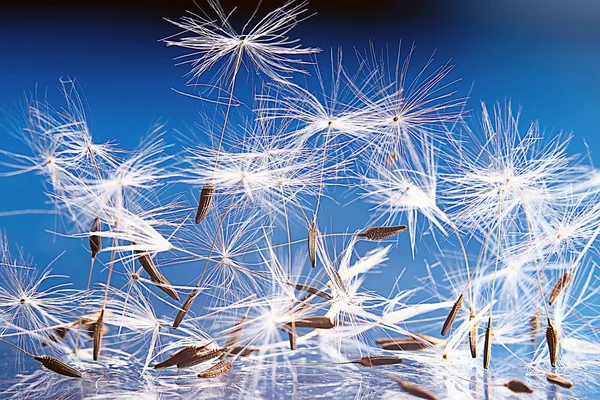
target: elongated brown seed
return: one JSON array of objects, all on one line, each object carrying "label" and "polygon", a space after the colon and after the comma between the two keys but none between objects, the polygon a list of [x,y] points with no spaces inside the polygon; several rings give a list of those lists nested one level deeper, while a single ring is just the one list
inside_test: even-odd
[{"label": "elongated brown seed", "polygon": [[224,348],[219,348],[217,349],[206,349],[202,350],[191,356],[187,359],[183,361],[177,363],[177,368],[182,369],[191,367],[200,364],[218,357],[225,353],[226,349]]},{"label": "elongated brown seed", "polygon": [[257,351],[257,349],[243,346],[236,346],[234,347],[229,349],[228,353],[231,355],[238,355],[241,357],[246,357]]},{"label": "elongated brown seed", "polygon": [[400,338],[392,341],[382,342],[382,349],[392,351],[411,351],[424,349],[428,346],[426,342],[411,338]]},{"label": "elongated brown seed", "polygon": [[491,350],[492,340],[491,336],[492,330],[492,320],[491,316],[488,320],[488,323],[486,329],[485,335],[484,350],[483,365],[484,369],[488,369],[490,364],[491,358]]},{"label": "elongated brown seed", "polygon": [[37,361],[41,363],[44,367],[54,372],[64,376],[78,378],[82,378],[83,376],[81,372],[75,369],[63,362],[53,357],[47,356],[43,356],[39,357],[37,356],[32,357]]},{"label": "elongated brown seed", "polygon": [[166,368],[174,366],[181,362],[182,363],[186,362],[199,352],[205,348],[205,346],[189,346],[180,350],[162,362],[159,363],[154,366],[155,369]]},{"label": "elongated brown seed", "polygon": [[99,218],[95,218],[92,224],[90,231],[91,233],[89,237],[89,245],[91,253],[91,258],[95,259],[97,254],[102,250],[102,244],[101,237],[92,233],[100,232],[102,228],[101,224],[101,220]]},{"label": "elongated brown seed", "polygon": [[317,239],[317,234],[316,223],[313,221],[310,226],[308,232],[308,250],[312,268],[316,268],[316,261]]},{"label": "elongated brown seed", "polygon": [[564,290],[566,288],[573,278],[573,273],[570,271],[568,271],[558,280],[553,288],[549,297],[549,305],[553,305],[557,299]]},{"label": "elongated brown seed", "polygon": [[179,301],[179,297],[176,291],[165,277],[161,274],[148,253],[144,251],[140,250],[136,250],[137,257],[140,264],[149,276],[151,281],[156,284],[159,289],[165,293],[174,300]]},{"label": "elongated brown seed", "polygon": [[477,352],[478,330],[478,323],[475,319],[476,315],[474,310],[472,306],[470,306],[469,322],[471,325],[469,332],[469,345],[472,358],[477,358]]},{"label": "elongated brown seed", "polygon": [[369,240],[378,241],[386,239],[392,237],[401,233],[408,228],[404,225],[400,225],[398,226],[380,227],[376,227],[370,228],[361,233],[357,234],[357,236],[365,238]]},{"label": "elongated brown seed", "polygon": [[294,321],[297,328],[304,328],[325,329],[331,329],[336,326],[330,318],[322,316],[316,316],[314,317],[306,317],[302,319]]},{"label": "elongated brown seed", "polygon": [[549,382],[556,385],[560,386],[564,388],[570,389],[573,387],[573,383],[569,380],[557,374],[553,373],[546,373],[546,377],[548,381]]},{"label": "elongated brown seed", "polygon": [[442,328],[441,332],[441,336],[445,336],[450,331],[459,311],[462,306],[464,295],[464,293],[462,293],[454,304],[447,317]]},{"label": "elongated brown seed", "polygon": [[399,379],[392,375],[386,373],[386,376],[398,384],[402,390],[416,397],[427,400],[438,400],[437,396],[431,392],[413,383]]},{"label": "elongated brown seed", "polygon": [[356,360],[351,361],[351,363],[356,363],[366,367],[373,367],[387,365],[392,365],[401,363],[402,359],[398,357],[393,356],[377,355],[368,355]]},{"label": "elongated brown seed", "polygon": [[197,210],[195,217],[195,223],[198,224],[207,216],[210,209],[212,205],[214,198],[215,190],[215,186],[212,182],[207,182],[201,190],[200,197]]},{"label": "elongated brown seed", "polygon": [[559,351],[559,342],[558,335],[549,317],[548,319],[548,324],[546,332],[546,338],[549,351],[550,361],[552,367],[556,367]]},{"label": "elongated brown seed", "polygon": [[103,336],[104,318],[104,314],[105,310],[104,307],[101,311],[99,316],[95,324],[95,327],[93,339],[93,360],[96,361],[98,360],[101,348]]},{"label": "elongated brown seed", "polygon": [[330,294],[311,286],[303,284],[295,284],[295,289],[299,291],[303,291],[319,297],[323,298],[327,300],[332,300],[333,298]]},{"label": "elongated brown seed", "polygon": [[296,327],[295,321],[292,321],[289,325],[288,337],[290,346],[290,350],[294,350],[293,351],[297,349],[296,344],[296,331],[295,327]]},{"label": "elongated brown seed", "polygon": [[504,386],[508,388],[510,390],[515,393],[533,393],[533,390],[527,385],[519,380],[513,379],[505,384]]},{"label": "elongated brown seed", "polygon": [[392,342],[403,343],[405,340],[407,343],[415,341],[419,341],[419,339],[434,346],[442,346],[446,344],[445,340],[435,337],[423,334],[417,333],[413,333],[411,338],[395,338],[391,337],[379,338],[375,340],[375,343],[382,345],[386,343],[394,343]]},{"label": "elongated brown seed", "polygon": [[199,373],[197,378],[213,378],[224,375],[231,371],[233,365],[230,360],[221,360],[206,370]]},{"label": "elongated brown seed", "polygon": [[541,326],[541,314],[539,309],[536,309],[534,313],[530,318],[530,324],[531,342],[535,342],[538,336]]},{"label": "elongated brown seed", "polygon": [[197,296],[198,292],[195,288],[188,296],[184,302],[176,316],[173,324],[173,328],[175,329],[179,326],[190,309],[196,296]]}]

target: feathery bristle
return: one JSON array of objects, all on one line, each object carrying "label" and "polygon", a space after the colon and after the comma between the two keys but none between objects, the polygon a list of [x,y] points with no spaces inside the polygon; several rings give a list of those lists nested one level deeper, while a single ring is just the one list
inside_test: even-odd
[{"label": "feathery bristle", "polygon": [[393,356],[377,355],[369,355],[361,358],[357,360],[352,361],[352,363],[357,363],[363,366],[368,367],[373,367],[387,365],[392,365],[401,363],[402,359],[398,357]]},{"label": "feathery bristle", "polygon": [[104,315],[105,309],[103,308],[100,313],[95,325],[93,340],[93,360],[96,361],[98,360],[101,348],[103,336],[104,319]]},{"label": "feathery bristle", "polygon": [[558,335],[549,317],[548,320],[548,324],[546,332],[546,337],[549,353],[551,365],[552,367],[556,367],[557,362],[559,353],[559,342]]},{"label": "feathery bristle", "polygon": [[397,226],[381,227],[376,227],[370,228],[359,234],[357,236],[365,238],[369,240],[378,241],[386,239],[397,235],[401,233],[408,228],[404,225]]},{"label": "feathery bristle", "polygon": [[470,306],[469,322],[471,325],[469,332],[469,345],[472,358],[477,358],[478,323],[475,319],[476,315],[474,310],[472,306]]},{"label": "feathery bristle", "polygon": [[452,308],[445,321],[441,331],[441,336],[446,336],[446,335],[452,327],[452,326],[463,303],[464,293],[462,293],[454,304]]},{"label": "feathery bristle", "polygon": [[573,387],[573,383],[569,380],[557,374],[548,372],[550,373],[546,373],[546,377],[548,381],[549,382],[556,385],[560,386],[564,388],[570,389]]},{"label": "feathery bristle", "polygon": [[549,305],[552,306],[561,294],[571,281],[573,278],[573,273],[570,271],[568,271],[558,280],[553,288],[549,297]]},{"label": "feathery bristle", "polygon": [[335,327],[334,322],[330,318],[322,316],[317,316],[313,317],[308,317],[295,321],[296,328],[304,328],[325,329],[331,329]]},{"label": "feathery bristle", "polygon": [[97,254],[101,251],[102,247],[102,241],[100,236],[92,234],[98,232],[100,232],[102,228],[101,221],[99,218],[95,218],[92,224],[90,231],[89,241],[89,245],[91,253],[91,258],[95,258]]},{"label": "feathery bristle", "polygon": [[43,356],[39,357],[37,356],[32,357],[37,361],[41,363],[47,369],[64,376],[71,377],[80,378],[84,378],[81,372],[77,370],[63,362],[53,357],[47,356]]},{"label": "feathery bristle", "polygon": [[313,221],[310,226],[308,232],[308,246],[309,260],[310,258],[312,268],[316,268],[316,262],[317,240],[317,234],[316,223]]},{"label": "feathery bristle", "polygon": [[303,291],[319,297],[323,298],[327,300],[332,300],[333,298],[330,294],[323,291],[314,287],[307,285],[297,283],[299,284],[295,284],[295,289],[299,291]]},{"label": "feathery bristle", "polygon": [[488,323],[486,329],[485,335],[484,350],[483,365],[484,369],[488,369],[490,364],[491,359],[492,333],[492,319],[491,317],[488,319]]},{"label": "feathery bristle", "polygon": [[231,371],[232,367],[232,362],[229,360],[221,360],[215,364],[211,367],[206,370],[199,373],[197,378],[213,378],[224,375]]},{"label": "feathery bristle", "polygon": [[533,393],[533,390],[528,386],[524,383],[518,380],[514,379],[505,384],[504,386],[508,388],[510,390],[515,393]]},{"label": "feathery bristle", "polygon": [[205,184],[201,190],[200,197],[197,210],[195,217],[195,223],[198,224],[207,216],[210,209],[212,205],[214,199],[215,189],[215,185],[210,182]]},{"label": "feathery bristle", "polygon": [[399,379],[394,376],[390,374],[384,374],[389,378],[399,385],[400,388],[406,392],[416,397],[427,400],[438,400],[437,396],[431,392],[413,383]]},{"label": "feathery bristle", "polygon": [[197,291],[196,289],[191,292],[190,293],[181,307],[181,308],[177,314],[174,321],[173,326],[174,329],[178,328],[181,323],[186,315],[189,311],[192,305],[194,300],[198,293],[198,289]]}]

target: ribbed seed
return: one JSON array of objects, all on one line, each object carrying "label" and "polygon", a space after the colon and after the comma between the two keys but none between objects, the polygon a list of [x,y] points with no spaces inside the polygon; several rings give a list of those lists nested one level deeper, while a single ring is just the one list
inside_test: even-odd
[{"label": "ribbed seed", "polygon": [[155,369],[166,368],[174,366],[178,364],[178,363],[182,363],[186,362],[197,353],[205,348],[205,346],[189,346],[180,350],[162,362],[155,365],[154,367]]},{"label": "ribbed seed", "polygon": [[296,331],[295,327],[296,327],[295,321],[292,321],[289,325],[288,337],[290,346],[290,350],[295,350],[297,349],[296,344]]},{"label": "ribbed seed", "polygon": [[560,386],[564,388],[570,389],[573,387],[573,383],[569,380],[557,374],[553,373],[546,373],[546,377],[549,382],[556,385]]},{"label": "ribbed seed", "polygon": [[478,323],[475,319],[476,315],[474,310],[472,306],[470,306],[469,322],[471,325],[469,333],[469,345],[472,358],[477,358],[477,352],[478,330]]},{"label": "ribbed seed", "polygon": [[214,198],[215,191],[215,187],[213,183],[210,182],[205,184],[201,190],[200,197],[197,210],[195,217],[195,223],[198,224],[207,216],[210,209],[212,205]]},{"label": "ribbed seed", "polygon": [[573,273],[570,271],[568,271],[558,280],[553,288],[549,297],[549,305],[552,306],[560,295],[569,284],[573,278]]},{"label": "ribbed seed", "polygon": [[299,291],[303,291],[319,297],[323,298],[327,300],[332,300],[333,298],[330,294],[311,286],[303,284],[295,284],[295,289]]},{"label": "ribbed seed", "polygon": [[492,320],[491,316],[488,320],[488,324],[486,328],[485,336],[484,351],[483,365],[484,369],[488,369],[490,364],[491,358],[491,350],[492,340],[491,336],[492,328]]},{"label": "ribbed seed", "polygon": [[556,367],[559,351],[559,342],[557,333],[549,317],[548,319],[548,326],[546,332],[546,338],[548,346],[550,359],[552,367]]},{"label": "ribbed seed", "polygon": [[37,356],[32,357],[37,361],[41,363],[44,367],[54,372],[64,376],[71,377],[82,378],[83,376],[81,372],[75,369],[63,362],[53,357],[47,356],[43,356],[39,357]]},{"label": "ribbed seed", "polygon": [[519,380],[513,379],[505,384],[504,386],[508,388],[510,390],[515,393],[533,393],[533,390],[527,385]]},{"label": "ribbed seed", "polygon": [[228,352],[231,355],[239,355],[240,357],[244,357],[248,356],[254,352],[258,350],[257,349],[248,347],[240,346],[236,346],[234,347],[229,349]]},{"label": "ribbed seed", "polygon": [[297,328],[303,328],[326,329],[332,329],[335,325],[331,319],[327,317],[316,316],[314,317],[306,317],[302,319],[294,321]]},{"label": "ribbed seed", "polygon": [[400,226],[380,227],[376,227],[370,228],[359,234],[357,236],[365,238],[369,240],[378,241],[386,239],[392,237],[401,233],[408,228],[404,225],[398,225]]},{"label": "ribbed seed", "polygon": [[437,396],[431,392],[427,390],[422,388],[415,384],[407,381],[404,381],[390,374],[386,374],[386,376],[398,384],[402,390],[416,397],[421,398],[427,400],[438,400]]},{"label": "ribbed seed", "polygon": [[[89,239],[89,245],[91,253],[91,258],[95,258],[97,254],[102,250],[102,244],[101,237],[97,235],[90,234]],[[99,218],[95,218],[90,229],[90,233],[100,232],[102,228],[101,224],[101,220]]]},{"label": "ribbed seed", "polygon": [[104,315],[105,309],[103,308],[100,313],[99,317],[95,323],[95,326],[93,340],[93,360],[96,361],[98,360],[101,348],[103,336],[104,320]]},{"label": "ribbed seed", "polygon": [[191,356],[187,359],[183,361],[177,363],[177,368],[182,369],[191,367],[200,364],[218,357],[225,353],[226,349],[224,348],[220,348],[218,349],[206,349],[202,350]]},{"label": "ribbed seed", "polygon": [[369,355],[361,358],[357,360],[351,361],[352,363],[356,363],[366,367],[373,367],[387,365],[392,365],[401,363],[402,359],[398,357],[381,355]]},{"label": "ribbed seed", "polygon": [[140,250],[136,250],[137,257],[140,264],[149,276],[151,281],[156,284],[159,289],[165,293],[174,300],[179,301],[179,297],[176,291],[164,276],[161,274],[148,253],[144,251]]},{"label": "ribbed seed", "polygon": [[309,256],[311,263],[312,268],[316,268],[316,261],[317,239],[317,234],[316,223],[313,221],[310,226],[308,232],[308,250]]},{"label": "ribbed seed", "polygon": [[206,370],[199,373],[197,378],[213,378],[224,375],[231,371],[232,367],[232,362],[229,360],[221,360],[215,364],[211,367]]},{"label": "ribbed seed", "polygon": [[441,335],[444,336],[448,333],[452,326],[462,305],[464,296],[464,293],[462,293],[454,304],[452,308],[445,321],[441,331]]},{"label": "ribbed seed", "polygon": [[423,341],[411,338],[399,338],[381,343],[382,349],[392,351],[409,351],[425,349],[428,345]]},{"label": "ribbed seed", "polygon": [[186,315],[189,311],[192,305],[194,300],[198,293],[199,292],[195,289],[189,294],[175,318],[173,325],[173,328],[176,329],[181,323]]}]

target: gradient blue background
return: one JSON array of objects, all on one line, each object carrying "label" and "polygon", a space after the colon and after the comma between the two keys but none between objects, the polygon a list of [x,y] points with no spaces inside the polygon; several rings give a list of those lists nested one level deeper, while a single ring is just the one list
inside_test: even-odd
[{"label": "gradient blue background", "polygon": [[[469,107],[476,119],[479,115],[479,101],[492,102],[512,99],[513,104],[523,106],[522,123],[537,119],[547,132],[567,131],[575,133],[570,152],[584,152],[584,138],[592,150],[592,159],[598,160],[600,145],[598,118],[600,114],[600,3],[595,1],[539,2],[514,0],[493,2],[422,2],[418,5],[402,1],[385,1],[346,7],[342,1],[314,2],[314,9],[321,12],[294,30],[291,36],[301,38],[303,45],[324,48],[323,61],[328,62],[328,49],[342,46],[349,56],[355,47],[363,50],[372,39],[378,47],[417,44],[411,65],[418,70],[435,50],[435,65],[440,65],[451,59],[456,66],[450,78],[462,78],[456,87],[460,95],[470,95]],[[178,19],[186,9],[194,10],[196,5],[190,2],[159,2],[148,10],[131,2],[127,7],[77,6],[67,7],[59,2],[29,9],[17,6],[0,9],[0,148],[26,153],[26,148],[8,132],[15,134],[15,118],[23,96],[34,92],[60,107],[59,77],[69,76],[77,79],[84,93],[92,133],[98,142],[113,140],[125,148],[133,148],[156,121],[166,122],[169,140],[175,142],[175,130],[187,131],[198,121],[199,102],[174,93],[170,88],[184,89],[186,67],[174,67],[173,57],[180,53],[157,41],[178,31],[160,17]],[[0,216],[0,225],[6,232],[11,244],[19,244],[43,267],[63,251],[67,250],[53,269],[56,273],[69,274],[77,287],[84,287],[87,278],[88,258],[85,242],[54,237],[44,229],[55,229],[56,218],[52,215]],[[42,188],[42,176],[28,175],[0,179],[0,212],[25,209],[49,209]],[[419,253],[415,262],[408,259],[408,237],[401,241],[404,255],[399,262],[389,262],[396,272],[407,266],[407,276],[422,276],[424,252]],[[351,228],[359,228],[366,219],[367,206],[354,204],[349,208],[337,210],[340,222],[357,210],[366,217]],[[394,279],[367,280],[370,288],[387,294]],[[177,271],[168,272],[169,280],[177,282]],[[247,6],[238,15],[246,18]],[[341,231],[345,228],[341,222],[335,226]]]}]

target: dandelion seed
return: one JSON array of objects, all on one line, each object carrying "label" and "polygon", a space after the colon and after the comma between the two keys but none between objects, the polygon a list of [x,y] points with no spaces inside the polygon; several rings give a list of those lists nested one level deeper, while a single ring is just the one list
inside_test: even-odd
[{"label": "dandelion seed", "polygon": [[93,360],[96,361],[98,360],[101,348],[103,335],[104,319],[104,315],[105,309],[103,308],[100,312],[99,316],[96,322],[95,321],[95,326],[93,338]]},{"label": "dandelion seed", "polygon": [[503,385],[506,387],[510,390],[515,393],[529,393],[527,394],[533,393],[533,390],[528,386],[524,383],[518,380],[514,379]]},{"label": "dandelion seed", "polygon": [[484,369],[488,369],[490,364],[491,358],[492,335],[492,321],[491,316],[488,320],[488,323],[486,329],[485,335],[484,350],[483,365]]},{"label": "dandelion seed", "polygon": [[559,341],[557,333],[549,317],[548,320],[548,324],[546,332],[546,337],[549,353],[551,363],[552,367],[556,367],[557,362],[559,353]]},{"label": "dandelion seed", "polygon": [[223,348],[217,349],[204,349],[192,355],[187,359],[183,361],[177,362],[177,368],[180,369],[188,368],[205,362],[219,357],[226,352],[227,349]]},{"label": "dandelion seed", "polygon": [[63,362],[53,357],[47,356],[43,356],[39,357],[37,356],[32,357],[37,361],[41,363],[44,367],[56,373],[69,377],[79,378],[83,378],[82,373]]},{"label": "dandelion seed", "polygon": [[539,331],[541,327],[541,314],[539,309],[538,308],[530,318],[530,324],[531,342],[535,342],[538,336]]},{"label": "dandelion seed", "polygon": [[92,234],[95,232],[101,232],[102,228],[101,222],[99,218],[95,218],[93,222],[92,226],[90,230],[91,235],[89,237],[89,245],[91,252],[92,258],[95,258],[97,254],[101,251],[102,247],[102,241],[100,236]]},{"label": "dandelion seed", "polygon": [[189,346],[182,349],[171,356],[162,362],[159,363],[154,366],[155,369],[168,368],[176,365],[179,363],[184,363],[188,361],[195,355],[199,352],[203,350],[207,346]]},{"label": "dandelion seed", "polygon": [[199,373],[197,378],[213,378],[224,375],[231,371],[233,365],[230,360],[221,360],[214,365],[206,370]]},{"label": "dandelion seed", "polygon": [[392,237],[401,233],[408,228],[404,225],[398,225],[400,226],[380,227],[376,227],[370,228],[361,233],[357,234],[358,237],[362,237],[374,241],[378,241],[386,239]]},{"label": "dandelion seed", "polygon": [[327,300],[333,300],[333,296],[330,295],[330,294],[311,286],[299,283],[294,285],[296,290],[301,291],[303,291],[316,296],[323,298]]},{"label": "dandelion seed", "polygon": [[238,355],[241,357],[246,357],[257,351],[257,349],[248,347],[240,346],[236,346],[234,347],[229,349],[228,353],[231,355]]},{"label": "dandelion seed", "polygon": [[195,219],[195,223],[198,224],[207,216],[209,212],[213,202],[215,193],[215,186],[212,182],[207,182],[201,190],[200,197],[196,214]]},{"label": "dandelion seed", "polygon": [[413,383],[406,381],[400,379],[394,376],[389,374],[384,374],[389,378],[399,385],[401,389],[415,397],[427,400],[438,400],[437,396],[431,392]]},{"label": "dandelion seed", "polygon": [[560,386],[564,388],[570,389],[573,387],[573,383],[569,380],[557,374],[549,372],[545,375],[548,381],[553,384]]},{"label": "dandelion seed", "polygon": [[331,329],[335,327],[335,323],[331,319],[327,317],[316,316],[314,317],[306,317],[302,319],[295,321],[296,328],[304,328],[325,329]]},{"label": "dandelion seed", "polygon": [[194,300],[198,293],[198,289],[197,291],[196,289],[191,292],[190,293],[181,307],[181,308],[177,314],[174,321],[173,326],[174,329],[178,328],[181,323],[186,315],[189,311],[192,305]]},{"label": "dandelion seed", "polygon": [[408,351],[419,350],[427,348],[427,344],[422,341],[410,338],[400,338],[398,339],[394,339],[381,343],[382,349],[392,351]]},{"label": "dandelion seed", "polygon": [[316,223],[313,221],[310,226],[308,233],[308,250],[309,256],[311,263],[312,268],[315,268],[317,259],[316,260],[317,246],[317,234]]},{"label": "dandelion seed", "polygon": [[156,286],[174,300],[179,301],[179,297],[176,291],[172,286],[161,273],[160,273],[149,254],[147,252],[140,250],[136,250],[137,257],[140,264],[149,276],[151,281],[156,284]]},{"label": "dandelion seed", "polygon": [[452,308],[445,321],[441,331],[441,335],[444,336],[448,333],[452,326],[462,305],[464,296],[464,292],[462,292],[458,299],[454,304]]},{"label": "dandelion seed", "polygon": [[570,271],[568,271],[558,280],[553,288],[549,297],[549,305],[552,306],[563,291],[573,278],[573,273]]},{"label": "dandelion seed", "polygon": [[402,359],[398,357],[393,356],[377,355],[368,355],[370,356],[365,356],[357,360],[349,361],[351,363],[359,364],[365,367],[372,367],[388,365],[393,365],[401,363]]},{"label": "dandelion seed", "polygon": [[477,358],[477,352],[478,330],[478,323],[475,319],[476,315],[474,310],[472,306],[470,306],[469,322],[471,325],[469,332],[469,345],[472,358]]},{"label": "dandelion seed", "polygon": [[288,339],[289,341],[290,346],[290,350],[294,351],[297,349],[296,338],[296,325],[295,321],[292,321],[289,325]]}]

